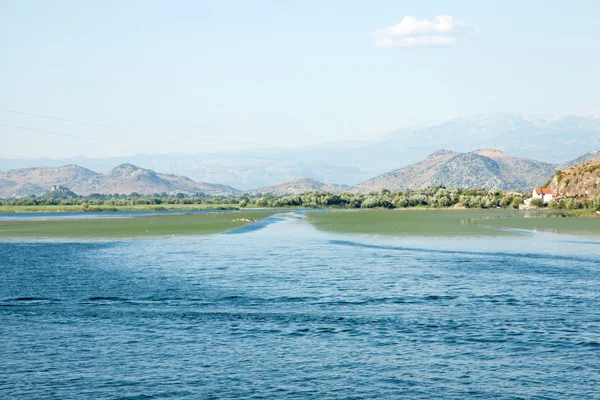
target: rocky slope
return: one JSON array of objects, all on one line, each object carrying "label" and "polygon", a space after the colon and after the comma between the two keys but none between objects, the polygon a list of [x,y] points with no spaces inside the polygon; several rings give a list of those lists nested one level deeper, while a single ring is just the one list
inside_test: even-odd
[{"label": "rocky slope", "polygon": [[273,185],[252,190],[247,192],[248,194],[255,195],[271,194],[278,195],[286,195],[299,194],[316,191],[321,192],[339,193],[340,192],[347,191],[351,188],[343,185],[327,184],[308,178],[301,178],[290,180]]},{"label": "rocky slope", "polygon": [[441,150],[434,153],[421,162],[381,175],[356,186],[353,191],[365,193],[385,189],[393,190],[418,189],[433,185],[443,185],[447,187],[460,187],[464,188],[481,187],[492,189],[526,189],[541,185],[551,177],[556,165],[515,157],[495,149],[486,149],[465,153],[461,153],[445,150]]},{"label": "rocky slope", "polygon": [[552,179],[550,187],[555,195],[566,196],[584,196],[588,197],[593,196],[600,195],[600,156],[585,163],[566,170],[561,170],[556,173]]},{"label": "rocky slope", "polygon": [[600,157],[600,150],[596,150],[587,153],[584,155],[568,162],[564,163],[558,165],[557,170],[566,170],[586,163],[596,158]]},{"label": "rocky slope", "polygon": [[61,167],[46,167],[12,170],[0,173],[0,198],[21,197],[32,195],[40,196],[47,192],[52,185],[59,185],[65,187],[80,195],[88,195],[92,193],[110,194],[114,193],[127,194],[135,192],[146,195],[165,192],[171,194],[180,192],[190,194],[202,192],[211,195],[229,195],[238,194],[237,190],[229,186],[197,182],[185,177],[169,174],[162,174],[129,164],[123,164],[105,173],[99,173],[74,165],[69,165]]},{"label": "rocky slope", "polygon": [[55,168],[51,167],[42,167],[11,170],[0,173],[0,197],[23,197],[31,195],[41,196],[49,190],[53,185],[71,188],[80,186],[94,180],[98,174],[88,169],[75,165],[67,165]]}]

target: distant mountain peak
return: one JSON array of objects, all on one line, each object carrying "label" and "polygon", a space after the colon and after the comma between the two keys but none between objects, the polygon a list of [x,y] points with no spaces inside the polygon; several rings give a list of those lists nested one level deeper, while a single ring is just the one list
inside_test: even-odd
[{"label": "distant mountain peak", "polygon": [[144,169],[130,163],[123,163],[113,168],[113,170],[134,170]]},{"label": "distant mountain peak", "polygon": [[437,157],[441,156],[450,155],[459,154],[458,152],[446,149],[440,149],[429,155],[427,158]]},{"label": "distant mountain peak", "polygon": [[297,178],[291,179],[280,183],[283,184],[290,184],[297,183],[324,184],[312,178],[306,177],[299,177]]},{"label": "distant mountain peak", "polygon": [[562,170],[566,170],[586,163],[596,158],[600,157],[600,150],[594,150],[587,153],[582,156],[570,161],[561,164],[557,166],[557,169]]},{"label": "distant mountain peak", "polygon": [[305,177],[301,177],[282,182],[277,184],[249,191],[248,193],[255,195],[269,194],[282,195],[293,195],[316,191],[321,192],[329,192],[338,193],[349,189],[349,187],[343,185],[327,184],[323,183],[311,178]]},{"label": "distant mountain peak", "polygon": [[482,156],[491,157],[511,157],[510,155],[498,149],[492,148],[487,148],[485,149],[480,149],[472,151],[471,153],[477,154]]}]

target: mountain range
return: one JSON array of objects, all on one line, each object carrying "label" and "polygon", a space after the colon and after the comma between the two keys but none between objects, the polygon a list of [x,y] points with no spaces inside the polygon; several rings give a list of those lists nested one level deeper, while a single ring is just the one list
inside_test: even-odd
[{"label": "mountain range", "polygon": [[97,173],[77,165],[69,165],[58,167],[46,167],[19,169],[0,173],[0,198],[15,197],[22,197],[32,195],[40,196],[47,192],[51,186],[63,186],[80,195],[88,195],[93,193],[110,194],[129,194],[136,192],[140,194],[149,195],[162,192],[171,193],[181,192],[190,194],[201,193],[226,196],[238,194],[239,191],[229,186],[194,181],[186,177],[169,174],[163,174],[129,164],[123,164],[104,173]]},{"label": "mountain range", "polygon": [[306,177],[328,183],[336,183],[354,186],[373,177],[420,161],[440,148],[448,148],[458,152],[467,153],[474,149],[495,148],[519,158],[532,159],[551,164],[563,164],[593,149],[600,149],[600,114],[578,115],[570,114],[547,116],[536,116],[514,113],[493,112],[464,118],[455,118],[430,126],[400,129],[370,141],[345,141],[298,149],[262,148],[219,154],[202,153],[140,154],[127,157],[115,157],[100,159],[93,159],[81,156],[63,159],[22,159],[0,158],[0,172],[17,168],[74,164],[96,171],[105,172],[121,164],[130,163],[165,174],[185,175],[195,181],[225,184],[244,190],[270,186],[279,182],[300,177]]},{"label": "mountain range", "polygon": [[[365,181],[353,187],[323,183],[310,178],[299,178],[252,190],[239,190],[230,186],[196,181],[183,176],[159,173],[129,164],[123,164],[103,173],[98,173],[76,165],[19,169],[0,172],[0,198],[33,196],[40,196],[47,192],[51,186],[63,186],[82,196],[95,193],[108,194],[130,194],[134,192],[145,195],[160,193],[176,194],[181,192],[192,195],[199,193],[217,196],[229,196],[242,194],[259,195],[269,194],[286,195],[316,191],[337,193],[347,191],[366,193],[387,189],[391,190],[418,189],[433,185],[464,188],[481,187],[506,190],[517,189],[530,189],[541,185],[549,180],[561,165],[519,158],[495,149],[485,149],[463,153],[447,150],[438,150],[420,162],[386,173]],[[594,159],[599,152],[592,152],[564,164],[572,165]]]},{"label": "mountain range", "polygon": [[595,150],[575,159],[565,163],[559,164],[557,170],[566,170],[589,162],[595,159],[600,157],[600,150]]}]

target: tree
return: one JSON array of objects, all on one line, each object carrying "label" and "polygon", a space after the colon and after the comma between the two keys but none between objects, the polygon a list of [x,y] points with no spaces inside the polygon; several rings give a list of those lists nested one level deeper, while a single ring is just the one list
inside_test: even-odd
[{"label": "tree", "polygon": [[544,204],[542,199],[538,197],[531,199],[528,206],[540,208],[543,207]]},{"label": "tree", "polygon": [[381,206],[381,202],[378,198],[373,196],[369,196],[362,202],[361,207],[362,208],[376,208]]},{"label": "tree", "polygon": [[264,198],[260,198],[256,201],[256,205],[259,207],[266,207],[268,204],[267,200]]},{"label": "tree", "polygon": [[596,211],[600,211],[600,196],[594,196],[590,201],[589,208]]},{"label": "tree", "polygon": [[513,208],[518,209],[521,203],[522,205],[523,201],[523,198],[519,196],[515,196],[517,197],[514,197],[512,202],[511,204]]},{"label": "tree", "polygon": [[396,196],[393,201],[393,205],[397,208],[404,208],[408,207],[409,203],[408,199],[406,197],[402,196]]},{"label": "tree", "polygon": [[505,195],[507,196],[503,196],[500,201],[500,206],[504,208],[508,208],[512,204],[513,200],[513,196],[509,195]]}]

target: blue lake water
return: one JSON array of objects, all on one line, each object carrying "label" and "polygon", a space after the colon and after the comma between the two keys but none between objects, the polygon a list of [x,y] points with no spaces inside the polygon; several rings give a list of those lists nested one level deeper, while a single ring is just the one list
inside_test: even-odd
[{"label": "blue lake water", "polygon": [[213,236],[115,242],[17,241],[0,242],[0,399],[141,399],[145,398],[356,399],[404,398],[409,399],[600,399],[600,250],[599,239],[541,233],[512,238],[383,238],[355,235],[335,235],[318,232],[302,219],[276,219],[257,228]]}]

